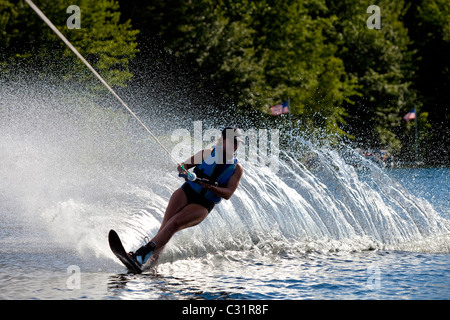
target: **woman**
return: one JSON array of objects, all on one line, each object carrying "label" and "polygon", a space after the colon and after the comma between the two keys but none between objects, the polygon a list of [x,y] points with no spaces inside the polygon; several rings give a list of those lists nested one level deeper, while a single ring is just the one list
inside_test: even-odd
[{"label": "woman", "polygon": [[[243,167],[237,160],[235,153],[240,142],[243,142],[240,129],[233,127],[227,127],[222,132],[221,138],[218,141],[217,145],[212,148],[202,150],[181,164],[186,170],[195,167],[194,172],[199,179],[196,181],[187,181],[178,189],[172,194],[159,230],[155,237],[147,244],[138,249],[135,253],[129,252],[130,257],[136,261],[141,266],[145,263],[156,250],[160,251],[172,237],[176,232],[196,225],[203,221],[216,204],[223,198],[229,200],[237,188],[243,173]],[[218,186],[200,181],[208,180],[212,183],[216,182]],[[179,173],[186,174],[183,170],[181,166],[178,166]]]}]

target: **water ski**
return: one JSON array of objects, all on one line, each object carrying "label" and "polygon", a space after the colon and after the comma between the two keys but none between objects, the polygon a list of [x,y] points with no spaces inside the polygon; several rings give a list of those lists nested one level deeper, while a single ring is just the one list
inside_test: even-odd
[{"label": "water ski", "polygon": [[114,230],[110,230],[108,237],[110,247],[112,251],[121,262],[125,265],[129,272],[135,273],[138,274],[142,273],[142,268],[134,261],[130,258],[125,250],[121,241],[118,235]]}]

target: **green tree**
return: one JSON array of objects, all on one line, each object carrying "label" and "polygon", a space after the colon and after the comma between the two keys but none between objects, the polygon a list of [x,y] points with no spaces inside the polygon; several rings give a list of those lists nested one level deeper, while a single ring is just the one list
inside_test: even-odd
[{"label": "green tree", "polygon": [[267,113],[270,106],[291,97],[293,116],[303,120],[302,124],[311,127],[317,127],[341,135],[345,134],[340,127],[345,121],[345,111],[342,106],[343,101],[355,94],[355,80],[347,76],[342,60],[335,56],[338,47],[329,41],[327,35],[333,27],[336,17],[326,15],[327,9],[322,0],[295,1],[291,0],[278,1],[270,0],[221,0],[173,1],[150,1],[142,8],[136,2],[133,11],[145,12],[146,21],[150,22],[146,29],[161,37],[167,50],[175,55],[194,62],[198,68],[207,72],[210,80],[216,83],[222,89],[222,96],[228,98],[244,109],[252,107]]},{"label": "green tree", "polygon": [[[448,129],[449,73],[449,4],[446,0],[400,1],[381,0],[376,3],[366,0],[259,0],[196,0],[151,0],[144,2],[137,0],[122,0],[121,5],[143,33],[139,39],[151,49],[156,41],[165,52],[177,57],[191,69],[205,76],[197,82],[199,86],[211,82],[221,97],[238,105],[237,111],[258,110],[268,115],[269,107],[290,97],[294,123],[312,129],[317,128],[325,133],[352,136],[364,147],[387,148],[397,153],[408,152],[414,128],[402,120],[403,115],[415,107],[419,112],[419,139],[425,145],[437,140],[448,149]],[[381,30],[369,29],[366,22],[370,15],[366,11],[371,4],[377,4],[381,9]],[[270,118],[262,116],[263,121],[270,121],[281,126],[288,126],[287,117]]]},{"label": "green tree", "polygon": [[368,29],[366,22],[370,15],[366,13],[367,7],[373,3],[369,1],[345,0],[343,1],[327,1],[330,11],[336,12],[338,19],[335,24],[338,34],[339,52],[337,56],[342,58],[348,75],[358,80],[360,95],[352,97],[355,103],[346,105],[349,115],[349,125],[345,128],[355,135],[358,141],[366,147],[387,147],[392,151],[399,152],[402,146],[399,136],[402,129],[402,115],[417,106],[416,91],[411,87],[413,73],[412,54],[408,47],[411,43],[408,35],[408,31],[404,26],[402,20],[407,8],[402,1],[378,1],[377,5],[381,8],[381,29]]},{"label": "green tree", "polygon": [[[417,69],[413,86],[417,90],[419,99],[422,103],[421,111],[429,116],[425,125],[419,121],[419,131],[420,151],[426,154],[425,160],[429,159],[431,164],[444,164],[449,165],[450,153],[450,136],[449,132],[450,122],[450,113],[448,105],[450,98],[450,62],[448,58],[450,54],[450,2],[443,0],[428,0],[426,1],[410,1],[410,9],[405,19],[405,23],[409,30],[413,41],[411,47],[414,52],[414,58]],[[412,136],[413,127],[404,135]],[[407,154],[411,150],[405,150]]]},{"label": "green tree", "polygon": [[[67,29],[66,22],[70,15],[66,11],[69,4],[63,0],[54,0],[50,1],[40,0],[35,3],[102,76],[112,85],[124,85],[132,76],[128,69],[129,62],[138,53],[136,38],[138,31],[132,29],[130,20],[121,23],[118,2],[109,0],[71,0],[70,5],[78,5],[81,10],[81,29]],[[2,27],[2,48],[0,56],[4,72],[16,68],[26,67],[48,74],[57,73],[68,78],[77,78],[82,81],[91,76],[84,73],[86,69],[74,55],[24,1],[0,0],[0,6],[1,10],[0,23]]]},{"label": "green tree", "polygon": [[342,106],[343,101],[349,96],[355,94],[353,80],[346,76],[343,61],[335,56],[338,47],[328,40],[329,34],[333,32],[333,25],[336,19],[335,15],[329,16],[323,1],[257,1],[262,9],[254,19],[254,28],[259,31],[256,37],[257,47],[264,53],[260,55],[264,62],[263,76],[255,91],[261,93],[260,100],[264,109],[291,96],[293,115],[302,120],[302,125],[312,129],[324,130],[333,134],[343,135],[346,133],[340,127],[345,121],[346,112]]}]

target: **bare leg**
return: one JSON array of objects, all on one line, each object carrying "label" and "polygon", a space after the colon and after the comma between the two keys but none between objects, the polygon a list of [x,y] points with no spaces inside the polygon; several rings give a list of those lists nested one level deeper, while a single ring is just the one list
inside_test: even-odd
[{"label": "bare leg", "polygon": [[169,220],[176,214],[180,211],[188,204],[186,195],[183,190],[179,187],[172,195],[169,201],[169,203],[166,209],[163,220],[159,229],[158,233],[163,229],[167,222]]},{"label": "bare leg", "polygon": [[156,236],[146,245],[138,249],[135,253],[135,258],[138,263],[143,264],[150,258],[151,252],[154,252],[154,261],[156,261],[160,252],[161,252],[167,243],[176,232],[189,227],[196,225],[205,219],[208,214],[208,210],[203,206],[196,204],[187,204],[187,198],[183,190],[180,188],[173,193],[167,206],[161,226]]},{"label": "bare leg", "polygon": [[196,225],[203,221],[208,214],[208,210],[204,207],[200,205],[196,204],[188,204],[175,214],[163,224],[155,237],[151,241],[155,242],[158,248],[164,247],[174,234],[179,231]]}]

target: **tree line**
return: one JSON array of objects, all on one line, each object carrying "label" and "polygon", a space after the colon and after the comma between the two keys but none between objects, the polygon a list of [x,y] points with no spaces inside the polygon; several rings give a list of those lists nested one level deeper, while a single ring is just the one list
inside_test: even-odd
[{"label": "tree line", "polygon": [[[268,122],[273,121],[287,127],[292,126],[325,136],[345,139],[363,148],[386,149],[406,160],[414,159],[414,121],[406,123],[402,116],[415,108],[417,117],[420,158],[430,164],[449,164],[450,139],[449,135],[450,55],[450,3],[446,0],[380,0],[376,2],[360,0],[152,0],[145,1],[133,0],[34,0],[42,10],[106,79],[114,86],[122,86],[152,76],[141,71],[166,64],[166,72],[186,75],[193,92],[208,92],[214,99],[204,101],[216,108],[231,106],[241,114],[256,113]],[[88,76],[82,71],[82,66],[28,7],[23,0],[0,0],[0,66],[3,77],[11,76],[17,69],[29,65],[38,70],[84,81]],[[68,16],[66,10],[69,5],[78,5],[81,10],[81,28],[77,30],[64,30]],[[380,29],[369,29],[367,8],[373,4],[380,7]],[[269,107],[289,99],[292,113],[275,118],[270,115]]]}]

